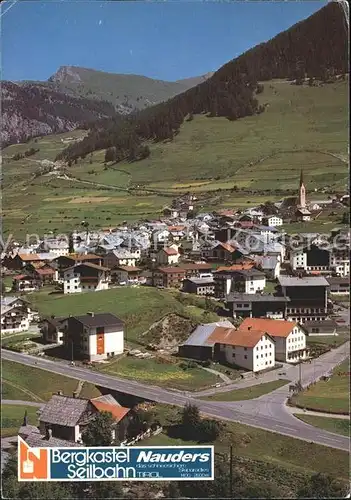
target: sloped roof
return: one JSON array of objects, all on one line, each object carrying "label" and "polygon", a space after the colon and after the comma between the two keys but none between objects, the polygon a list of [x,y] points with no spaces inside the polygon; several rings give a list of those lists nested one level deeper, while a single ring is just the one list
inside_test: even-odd
[{"label": "sloped roof", "polygon": [[293,328],[297,326],[297,323],[292,321],[278,320],[266,318],[246,318],[241,324],[238,330],[243,331],[259,331],[268,333],[271,337],[287,337],[292,332]]},{"label": "sloped roof", "polygon": [[18,254],[18,257],[22,259],[21,260],[25,261],[29,261],[42,260],[42,259],[39,255],[35,254]]},{"label": "sloped roof", "polygon": [[254,265],[254,262],[250,263],[235,264],[230,266],[225,266],[219,267],[216,271],[216,272],[229,271],[238,271],[247,270],[251,269]]},{"label": "sloped roof", "polygon": [[88,408],[89,400],[58,395],[53,395],[49,402],[42,408],[40,415],[40,421],[50,424],[57,424],[70,427],[75,426],[79,421]]},{"label": "sloped roof", "polygon": [[220,327],[225,328],[233,328],[233,324],[228,320],[224,320],[218,322],[199,325],[192,333],[189,337],[183,344],[184,345],[202,346],[203,345],[214,345],[215,342],[208,344],[208,339],[212,334],[216,328]]},{"label": "sloped roof", "polygon": [[130,408],[128,408],[109,403],[96,399],[91,399],[93,400],[90,400],[94,407],[100,412],[102,412],[102,411],[111,413],[115,421],[117,422],[121,421],[130,410]]},{"label": "sloped roof", "polygon": [[180,267],[159,267],[158,270],[159,271],[166,274],[171,273],[185,273],[185,269],[184,269]]},{"label": "sloped roof", "polygon": [[165,249],[160,249],[163,250],[167,255],[171,256],[172,255],[178,255],[178,251],[173,248],[163,248]]},{"label": "sloped roof", "polygon": [[187,270],[205,270],[212,269],[212,265],[209,263],[181,263],[179,267],[184,269]]},{"label": "sloped roof", "polygon": [[90,314],[78,316],[73,316],[75,319],[84,325],[89,327],[112,326],[117,326],[115,325],[122,326],[124,324],[122,320],[116,316],[110,313],[94,313],[94,315],[90,315]]},{"label": "sloped roof", "polygon": [[301,286],[306,286],[310,287],[315,286],[329,286],[329,284],[327,280],[323,277],[292,277],[280,276],[278,279],[280,285],[283,286],[292,286],[296,287]]},{"label": "sloped roof", "polygon": [[268,334],[264,331],[258,330],[248,330],[246,331],[241,329],[237,330],[232,329],[223,341],[218,342],[228,345],[252,348],[256,346],[256,345],[261,339],[263,335]]}]

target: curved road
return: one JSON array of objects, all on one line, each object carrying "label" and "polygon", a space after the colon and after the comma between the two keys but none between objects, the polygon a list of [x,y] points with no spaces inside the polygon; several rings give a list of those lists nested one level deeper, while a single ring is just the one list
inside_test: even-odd
[{"label": "curved road", "polygon": [[[74,367],[61,362],[53,361],[2,349],[1,354],[3,359],[8,360],[43,369],[55,373],[85,381],[117,391],[121,391],[158,402],[172,405],[183,406],[187,403],[196,404],[203,413],[221,419],[233,421],[296,438],[339,449],[349,452],[349,441],[347,437],[331,433],[306,424],[293,416],[285,407],[285,402],[288,395],[288,385],[284,386],[269,394],[253,400],[231,403],[196,399],[196,395],[144,384],[139,382],[104,374],[85,368]],[[321,376],[349,356],[349,342],[319,358],[319,363],[303,365],[303,384],[305,385]],[[288,371],[296,370],[295,366]]]}]

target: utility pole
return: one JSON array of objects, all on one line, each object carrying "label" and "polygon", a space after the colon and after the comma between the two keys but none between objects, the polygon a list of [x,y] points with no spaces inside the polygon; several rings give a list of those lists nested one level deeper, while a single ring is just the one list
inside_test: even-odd
[{"label": "utility pole", "polygon": [[299,384],[301,388],[302,385],[302,363],[300,360],[299,367]]},{"label": "utility pole", "polygon": [[230,445],[230,499],[232,500],[233,498],[233,447],[234,446]]}]

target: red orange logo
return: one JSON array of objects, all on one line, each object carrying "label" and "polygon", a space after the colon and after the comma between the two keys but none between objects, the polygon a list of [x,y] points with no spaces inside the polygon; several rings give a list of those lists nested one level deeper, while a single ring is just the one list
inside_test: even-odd
[{"label": "red orange logo", "polygon": [[30,448],[24,440],[18,436],[18,481],[25,481],[48,480],[49,476],[48,466],[49,450],[45,448]]}]

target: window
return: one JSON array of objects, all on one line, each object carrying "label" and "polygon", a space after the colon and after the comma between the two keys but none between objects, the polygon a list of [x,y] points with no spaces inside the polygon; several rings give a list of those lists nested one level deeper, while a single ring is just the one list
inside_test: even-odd
[{"label": "window", "polygon": [[247,355],[244,355],[244,358],[247,359]]},{"label": "window", "polygon": [[259,357],[259,355],[256,355],[256,359],[260,358]]},{"label": "window", "polygon": [[232,357],[235,358],[236,354],[235,356],[235,352],[234,354],[233,352]]},{"label": "window", "polygon": [[247,349],[248,348],[244,347],[244,351],[247,351]]},{"label": "window", "polygon": [[261,350],[263,350],[263,345],[261,345]]},{"label": "window", "polygon": [[247,303],[243,305],[245,306],[243,307],[249,307],[249,304]]},{"label": "window", "polygon": [[96,334],[102,334],[106,333],[104,331],[104,327],[97,327],[96,330]]}]

